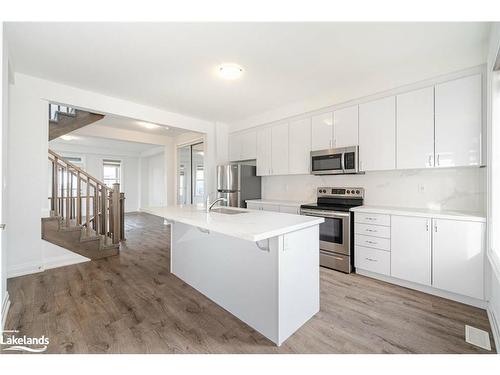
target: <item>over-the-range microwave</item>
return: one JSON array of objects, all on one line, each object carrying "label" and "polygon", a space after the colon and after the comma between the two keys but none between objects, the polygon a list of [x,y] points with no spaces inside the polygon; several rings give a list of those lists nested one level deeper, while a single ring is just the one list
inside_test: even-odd
[{"label": "over-the-range microwave", "polygon": [[354,174],[359,173],[358,160],[358,146],[352,146],[350,147],[338,148],[315,151],[311,151],[311,162],[310,166],[311,174],[319,175],[338,174]]}]

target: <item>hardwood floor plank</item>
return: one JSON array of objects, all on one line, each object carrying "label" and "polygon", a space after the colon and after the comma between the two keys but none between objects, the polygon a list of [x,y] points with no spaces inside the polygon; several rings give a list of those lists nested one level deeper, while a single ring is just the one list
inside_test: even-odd
[{"label": "hardwood floor plank", "polygon": [[49,270],[42,273],[9,279],[8,287],[12,302],[5,329],[19,329],[21,334],[31,336],[44,335],[50,339],[48,352],[53,353],[492,353],[465,342],[464,326],[468,324],[489,331],[493,349],[494,347],[486,311],[355,274],[347,275],[323,268],[320,273],[321,311],[279,347],[170,273],[170,232],[161,219],[147,214],[136,213],[126,215],[126,240],[119,256]]}]

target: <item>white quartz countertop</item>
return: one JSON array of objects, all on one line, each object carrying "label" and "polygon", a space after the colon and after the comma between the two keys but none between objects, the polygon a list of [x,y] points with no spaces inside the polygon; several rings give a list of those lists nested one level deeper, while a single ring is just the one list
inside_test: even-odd
[{"label": "white quartz countertop", "polygon": [[384,214],[389,214],[407,216],[423,217],[447,219],[472,221],[485,222],[486,220],[484,214],[474,212],[443,210],[396,207],[363,205],[357,207],[351,208],[351,212],[360,212]]},{"label": "white quartz countertop", "polygon": [[254,242],[274,237],[309,227],[321,224],[325,220],[321,218],[266,211],[224,207],[227,209],[246,211],[236,215],[213,212],[207,213],[202,205],[180,205],[182,206],[150,207],[141,210],[141,211],[162,217],[168,220],[198,227],[207,230],[242,239]]},{"label": "white quartz countertop", "polygon": [[303,204],[310,203],[308,202],[296,201],[286,200],[282,200],[262,199],[252,199],[250,200],[246,200],[247,203],[251,202],[252,203],[269,204],[285,206],[298,207]]}]

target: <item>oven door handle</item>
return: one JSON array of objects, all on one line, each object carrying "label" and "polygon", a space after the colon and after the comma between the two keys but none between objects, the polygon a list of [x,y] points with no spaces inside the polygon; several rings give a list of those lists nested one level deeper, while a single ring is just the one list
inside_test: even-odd
[{"label": "oven door handle", "polygon": [[333,213],[328,211],[318,210],[301,210],[301,215],[317,217],[326,217],[331,218],[329,217],[336,218],[346,218],[350,217],[350,213],[346,212],[347,213]]}]

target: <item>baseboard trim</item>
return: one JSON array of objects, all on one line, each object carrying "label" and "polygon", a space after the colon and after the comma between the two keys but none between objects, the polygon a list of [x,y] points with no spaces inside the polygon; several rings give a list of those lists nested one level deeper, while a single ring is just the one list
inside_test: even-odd
[{"label": "baseboard trim", "polygon": [[90,261],[91,259],[84,257],[76,258],[72,256],[60,256],[58,257],[54,257],[44,260],[43,267],[44,270],[56,268],[66,266],[82,263]]},{"label": "baseboard trim", "polygon": [[12,278],[27,275],[36,273],[43,272],[44,268],[42,267],[44,266],[39,263],[30,262],[28,263],[24,263],[9,267],[8,266],[7,274],[7,278]]},{"label": "baseboard trim", "polygon": [[492,309],[490,304],[488,304],[487,313],[491,328],[495,345],[497,352],[497,354],[500,348],[500,328],[493,309]]},{"label": "baseboard trim", "polygon": [[433,287],[422,285],[415,283],[399,279],[389,276],[379,274],[372,272],[359,269],[356,269],[355,273],[393,284],[422,292],[458,302],[476,307],[487,310],[488,305],[487,301],[465,296],[450,292],[437,289]]},{"label": "baseboard trim", "polygon": [[50,269],[86,262],[91,260],[88,258],[82,257],[78,258],[71,256],[60,256],[48,258],[43,260],[41,265],[38,263],[26,263],[18,265],[11,267],[7,270],[7,278],[11,278],[23,276],[38,273]]},{"label": "baseboard trim", "polygon": [[7,317],[11,302],[10,301],[9,294],[7,290],[5,295],[4,300],[2,304],[1,315],[1,326],[2,330],[4,330]]}]

